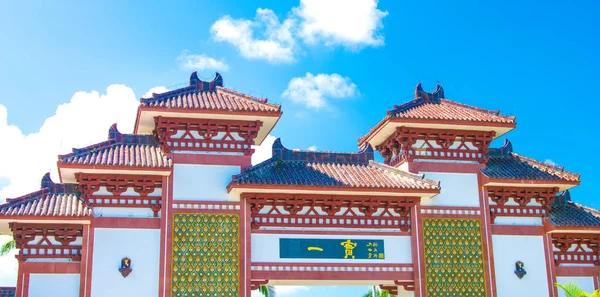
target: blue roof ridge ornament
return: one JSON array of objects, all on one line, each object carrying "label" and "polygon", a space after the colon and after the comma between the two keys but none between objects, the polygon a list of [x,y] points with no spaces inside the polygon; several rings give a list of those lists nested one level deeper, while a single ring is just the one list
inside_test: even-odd
[{"label": "blue roof ridge ornament", "polygon": [[440,84],[436,84],[436,89],[435,91],[431,93],[425,92],[423,88],[421,83],[418,83],[415,89],[415,99],[420,98],[421,98],[428,102],[435,103],[439,103],[442,101],[439,99],[445,98],[444,90],[442,86]]},{"label": "blue roof ridge ornament", "polygon": [[41,196],[48,194],[79,194],[78,185],[76,184],[66,184],[56,183],[52,181],[49,171],[42,177],[40,184],[40,190],[17,197],[13,198],[7,198],[6,201],[9,205],[14,205],[22,202],[26,202],[33,199],[37,199]]},{"label": "blue roof ridge ornament", "polygon": [[502,153],[502,155],[506,156],[511,155],[509,154],[513,152],[513,148],[512,144],[509,139],[505,138],[505,139],[503,146],[500,148],[500,152]]},{"label": "blue roof ridge ornament", "polygon": [[369,145],[364,146],[358,153],[344,152],[311,151],[307,150],[292,150],[288,149],[283,146],[280,138],[277,138],[273,144],[272,149],[272,159],[280,159],[283,161],[302,161],[320,163],[332,163],[366,165],[372,160],[374,159],[374,153],[373,148]]},{"label": "blue roof ridge ornament", "polygon": [[158,94],[153,93],[151,98],[141,98],[141,104],[145,104],[166,98],[179,96],[200,91],[205,91],[212,92],[216,91],[216,87],[223,87],[223,78],[221,74],[216,71],[215,76],[212,81],[202,81],[198,76],[197,72],[195,70],[190,76],[189,85],[185,87],[173,90]]},{"label": "blue roof ridge ornament", "polygon": [[554,200],[553,205],[566,205],[567,203],[572,201],[571,198],[571,196],[569,190],[565,190],[565,191],[558,193],[555,199]]}]

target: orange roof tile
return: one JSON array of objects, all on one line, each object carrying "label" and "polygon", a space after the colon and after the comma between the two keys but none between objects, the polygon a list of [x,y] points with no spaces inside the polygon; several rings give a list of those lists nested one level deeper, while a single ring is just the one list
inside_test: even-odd
[{"label": "orange roof tile", "polygon": [[151,98],[141,98],[141,107],[175,108],[188,109],[220,110],[225,111],[243,111],[273,113],[281,113],[281,105],[270,104],[267,99],[262,99],[231,90],[223,87],[223,80],[221,75],[217,73],[215,79],[211,82],[204,82],[199,79],[196,72],[193,72],[190,79],[190,86],[160,94],[153,94]]},{"label": "orange roof tile", "polygon": [[488,161],[485,168],[480,170],[486,177],[494,179],[534,180],[543,181],[557,181],[580,182],[580,175],[566,171],[563,167],[555,166],[530,158],[519,155],[512,151],[512,144],[506,139],[503,148],[497,149],[493,148],[489,150],[488,157]]},{"label": "orange roof tile", "polygon": [[413,174],[373,161],[373,151],[370,146],[359,153],[344,153],[322,152],[289,150],[283,147],[279,139],[273,144],[273,158],[250,168],[234,177],[228,188],[238,185],[263,185],[312,186],[350,188],[408,189],[421,190],[439,190],[439,182],[426,179],[421,175]]},{"label": "orange roof tile", "polygon": [[7,203],[0,205],[0,218],[4,216],[45,216],[68,217],[85,217],[92,216],[92,209],[86,206],[79,198],[79,194],[76,184],[55,184],[50,178],[49,172],[42,179],[41,186],[41,190],[17,198],[7,199]]},{"label": "orange roof tile", "polygon": [[418,84],[415,91],[415,99],[400,105],[395,105],[393,109],[388,111],[386,116],[373,128],[364,136],[359,139],[359,145],[362,146],[367,139],[388,121],[396,119],[404,119],[434,121],[446,121],[469,122],[473,124],[482,123],[511,124],[515,124],[515,117],[500,115],[499,111],[492,111],[460,103],[445,99],[444,91],[442,87],[438,84],[436,91],[432,93],[428,93],[423,90],[421,84]]},{"label": "orange roof tile", "polygon": [[168,168],[172,167],[172,160],[167,157],[160,147],[159,143],[155,140],[153,135],[144,135],[122,134],[118,131],[115,123],[109,130],[108,140],[103,142],[79,149],[73,149],[72,153],[59,156],[59,164],[95,165],[108,166],[138,167],[153,168]]}]

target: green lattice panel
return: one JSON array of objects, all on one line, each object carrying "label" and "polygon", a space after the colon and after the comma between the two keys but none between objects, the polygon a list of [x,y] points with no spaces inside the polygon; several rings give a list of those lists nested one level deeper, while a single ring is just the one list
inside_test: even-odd
[{"label": "green lattice panel", "polygon": [[239,215],[219,214],[174,214],[173,221],[171,291],[171,297],[231,296],[235,297],[239,296]]},{"label": "green lattice panel", "polygon": [[423,219],[424,253],[425,257],[426,287],[428,297],[486,297],[486,288],[481,228],[479,219]]}]

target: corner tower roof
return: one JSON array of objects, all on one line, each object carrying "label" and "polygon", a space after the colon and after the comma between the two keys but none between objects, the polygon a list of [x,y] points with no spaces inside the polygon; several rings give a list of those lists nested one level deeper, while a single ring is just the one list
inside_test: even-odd
[{"label": "corner tower roof", "polygon": [[464,130],[487,131],[495,131],[497,137],[508,132],[516,126],[515,117],[500,115],[499,111],[493,111],[455,102],[445,99],[444,89],[438,84],[435,92],[431,93],[425,92],[420,83],[416,86],[414,99],[401,105],[395,105],[393,109],[388,111],[386,116],[373,128],[364,136],[359,139],[359,147],[368,142],[374,147],[381,143],[394,132],[396,127],[402,126],[407,127]]},{"label": "corner tower roof", "polygon": [[280,105],[270,104],[266,98],[259,98],[251,96],[223,87],[223,78],[218,72],[213,80],[209,82],[200,80],[196,72],[193,72],[190,77],[189,86],[159,94],[153,94],[151,98],[142,98],[138,111],[135,127],[135,134],[151,134],[154,129],[154,117],[159,116],[186,118],[197,118],[247,120],[252,121],[259,120],[263,122],[263,126],[256,140],[257,146],[261,143],[282,114]]}]

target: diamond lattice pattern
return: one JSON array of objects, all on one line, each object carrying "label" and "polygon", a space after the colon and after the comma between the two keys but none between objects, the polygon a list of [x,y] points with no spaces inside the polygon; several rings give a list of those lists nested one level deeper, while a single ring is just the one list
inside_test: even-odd
[{"label": "diamond lattice pattern", "polygon": [[423,223],[426,281],[427,297],[464,297],[468,296],[479,297],[486,297],[486,291],[484,263],[482,247],[482,238],[480,222],[478,219],[424,219]]},{"label": "diamond lattice pattern", "polygon": [[172,278],[171,283],[172,297],[227,296],[238,297],[239,293],[239,215],[219,214],[174,214],[172,246]]}]

